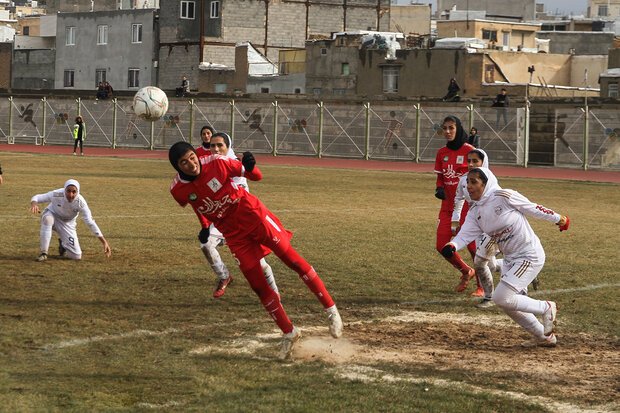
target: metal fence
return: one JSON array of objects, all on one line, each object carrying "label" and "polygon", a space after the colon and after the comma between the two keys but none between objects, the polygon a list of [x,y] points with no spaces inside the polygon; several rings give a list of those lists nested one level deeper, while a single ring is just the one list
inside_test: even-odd
[{"label": "metal fence", "polygon": [[441,121],[449,114],[459,116],[467,129],[475,125],[481,137],[481,148],[487,152],[493,163],[526,166],[530,159],[549,159],[548,164],[570,167],[620,169],[620,119],[617,109],[578,107],[555,110],[555,115],[541,127],[541,120],[532,120],[529,107],[492,108],[463,103],[435,105],[406,102],[383,102],[358,104],[305,101],[223,100],[205,99],[171,100],[167,114],[156,122],[142,121],[133,114],[131,97],[103,100],[60,97],[40,98],[9,97],[0,101],[0,142],[64,145],[71,145],[73,141],[71,130],[76,116],[80,113],[87,126],[86,146],[164,149],[180,139],[196,145],[200,142],[198,130],[204,125],[231,133],[236,151],[250,150],[258,153],[393,160],[433,161],[437,150],[446,144],[441,132]]}]

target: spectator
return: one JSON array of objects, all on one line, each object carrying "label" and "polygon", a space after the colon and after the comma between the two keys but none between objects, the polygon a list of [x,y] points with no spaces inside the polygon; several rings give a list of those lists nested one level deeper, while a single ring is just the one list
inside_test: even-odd
[{"label": "spectator", "polygon": [[470,129],[470,133],[468,137],[468,143],[474,147],[477,148],[479,147],[480,139],[477,128],[473,127]]},{"label": "spectator", "polygon": [[97,93],[96,95],[97,99],[105,99],[108,97],[107,94],[104,83],[103,82],[99,82],[97,89]]},{"label": "spectator", "polygon": [[189,82],[186,76],[183,76],[182,79],[181,86],[176,88],[176,96],[179,97],[184,97],[188,95],[190,91]]},{"label": "spectator", "polygon": [[455,78],[451,78],[449,84],[448,89],[448,93],[441,99],[444,101],[454,102],[458,102],[460,99],[460,95],[459,97],[458,92],[461,90]]},{"label": "spectator", "polygon": [[509,98],[507,94],[507,90],[503,87],[500,92],[493,101],[492,107],[496,107],[496,129],[499,129],[500,118],[503,117],[504,121],[504,127],[508,124],[507,117],[507,109],[509,105]]},{"label": "spectator", "polygon": [[106,98],[112,98],[113,96],[113,89],[110,83],[106,81],[104,83],[104,87],[106,94]]}]

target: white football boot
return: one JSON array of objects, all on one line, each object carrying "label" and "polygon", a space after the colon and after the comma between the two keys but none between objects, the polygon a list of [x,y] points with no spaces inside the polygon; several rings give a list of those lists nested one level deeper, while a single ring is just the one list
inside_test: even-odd
[{"label": "white football boot", "polygon": [[279,357],[282,360],[290,360],[292,355],[292,351],[295,343],[301,338],[301,332],[297,327],[293,327],[293,329],[290,333],[284,334],[281,343],[281,347]]},{"label": "white football boot", "polygon": [[542,316],[542,323],[544,327],[544,335],[549,336],[554,331],[557,313],[557,306],[555,302],[551,301],[546,301],[549,307]]},{"label": "white football boot", "polygon": [[343,323],[340,315],[336,306],[337,305],[333,305],[325,310],[328,314],[329,328],[330,333],[334,338],[338,338],[342,336],[343,332]]}]

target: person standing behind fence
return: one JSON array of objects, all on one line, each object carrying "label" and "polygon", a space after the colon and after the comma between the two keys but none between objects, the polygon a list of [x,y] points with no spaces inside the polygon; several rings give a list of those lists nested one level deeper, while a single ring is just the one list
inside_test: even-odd
[{"label": "person standing behind fence", "polygon": [[75,120],[76,123],[73,125],[73,129],[72,133],[73,133],[74,142],[73,155],[76,155],[77,148],[79,143],[80,155],[84,156],[83,149],[83,142],[86,137],[86,126],[81,116],[77,116]]},{"label": "person standing behind fence", "polygon": [[477,149],[480,145],[480,137],[479,137],[477,128],[473,127],[470,129],[470,133],[468,137],[468,143]]},{"label": "person standing behind fence", "polygon": [[503,87],[500,92],[493,101],[492,106],[496,108],[496,129],[499,129],[500,118],[503,117],[504,121],[504,127],[508,124],[507,115],[509,104],[509,98],[507,94],[507,90]]}]

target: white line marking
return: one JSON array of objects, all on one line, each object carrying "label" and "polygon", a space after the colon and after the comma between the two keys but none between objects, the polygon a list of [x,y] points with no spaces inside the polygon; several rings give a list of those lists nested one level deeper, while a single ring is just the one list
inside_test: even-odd
[{"label": "white line marking", "polygon": [[107,335],[95,336],[82,339],[74,339],[46,345],[42,348],[45,350],[51,350],[86,345],[96,342],[129,338],[148,336],[161,336],[180,332],[181,330],[174,328],[170,328],[162,331],[138,330],[130,331],[130,332],[113,335]]}]

